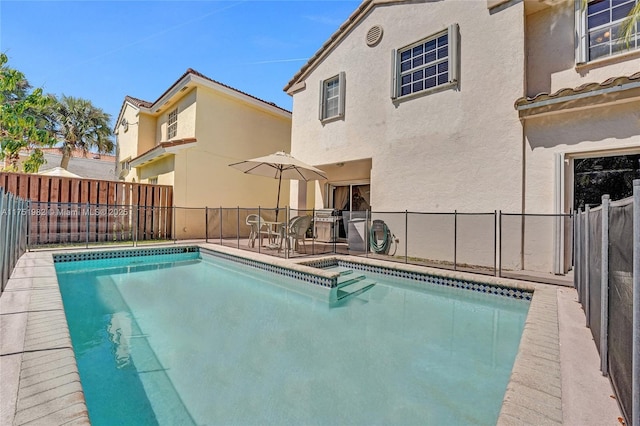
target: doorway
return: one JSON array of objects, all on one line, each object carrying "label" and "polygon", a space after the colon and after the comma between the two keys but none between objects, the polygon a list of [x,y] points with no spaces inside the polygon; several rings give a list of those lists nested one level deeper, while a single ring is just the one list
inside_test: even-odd
[{"label": "doorway", "polygon": [[640,154],[574,159],[574,210],[584,209],[587,204],[592,206],[600,205],[602,195],[609,194],[612,201],[622,199],[633,195],[633,179],[640,179]]},{"label": "doorway", "polygon": [[346,227],[350,218],[355,215],[363,215],[353,212],[365,212],[371,209],[370,198],[370,183],[353,183],[351,184],[329,185],[329,192],[330,196],[328,207],[333,209],[337,212],[338,216],[344,218],[338,222],[338,240],[346,240],[347,236]]}]

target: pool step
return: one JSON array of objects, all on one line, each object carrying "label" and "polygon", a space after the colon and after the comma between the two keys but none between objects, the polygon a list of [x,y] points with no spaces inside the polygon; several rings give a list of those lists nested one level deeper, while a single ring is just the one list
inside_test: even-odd
[{"label": "pool step", "polygon": [[350,296],[355,296],[360,294],[368,290],[374,286],[376,282],[366,278],[363,274],[352,279],[346,280],[344,284],[339,281],[337,292],[337,299],[340,300]]},{"label": "pool step", "polygon": [[349,271],[351,272],[345,274],[341,273],[337,281],[337,287],[339,288],[353,284],[367,278],[363,275],[361,274],[359,275],[353,274],[353,271]]}]

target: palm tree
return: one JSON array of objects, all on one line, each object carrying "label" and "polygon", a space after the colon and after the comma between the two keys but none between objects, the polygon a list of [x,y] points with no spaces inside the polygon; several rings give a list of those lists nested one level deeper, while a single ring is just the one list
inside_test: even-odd
[{"label": "palm tree", "polygon": [[634,5],[622,25],[622,36],[628,48],[633,37],[636,33],[636,28],[639,21],[640,23],[640,1]]},{"label": "palm tree", "polygon": [[89,100],[62,95],[55,108],[55,113],[57,129],[57,133],[63,145],[61,149],[63,154],[60,167],[67,169],[72,152],[76,149],[80,149],[85,153],[94,147],[99,153],[113,152],[114,144],[111,138],[112,132],[109,126],[110,116],[101,109],[93,105]]}]

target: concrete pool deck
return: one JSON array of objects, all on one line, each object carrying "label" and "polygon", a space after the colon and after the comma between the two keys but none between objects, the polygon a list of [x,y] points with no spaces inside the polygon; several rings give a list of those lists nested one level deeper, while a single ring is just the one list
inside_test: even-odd
[{"label": "concrete pool deck", "polygon": [[[498,421],[499,425],[619,425],[620,412],[608,380],[599,373],[599,358],[589,329],[585,327],[585,318],[573,288],[526,282],[368,259],[358,259],[359,262],[382,264],[389,267],[530,290],[534,292],[519,349]],[[52,255],[57,252],[28,252],[20,258],[0,299],[0,425],[44,424],[90,424],[59,291]],[[211,244],[189,244],[221,252],[290,268],[309,268],[298,264],[310,259],[286,260]]]}]

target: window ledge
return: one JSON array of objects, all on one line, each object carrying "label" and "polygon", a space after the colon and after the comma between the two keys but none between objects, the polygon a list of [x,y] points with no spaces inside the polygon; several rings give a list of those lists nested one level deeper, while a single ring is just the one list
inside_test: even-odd
[{"label": "window ledge", "polygon": [[581,71],[588,70],[594,68],[610,65],[619,62],[640,57],[640,48],[635,48],[637,49],[622,53],[614,55],[601,58],[588,62],[579,63],[575,65],[575,71]]},{"label": "window ledge", "polygon": [[323,126],[328,123],[340,120],[344,120],[344,114],[340,115],[338,115],[327,118],[320,120]]},{"label": "window ledge", "polygon": [[447,90],[454,89],[458,87],[458,82],[454,81],[431,88],[417,92],[402,96],[399,96],[395,98],[392,98],[392,103],[397,104],[416,98]]}]

